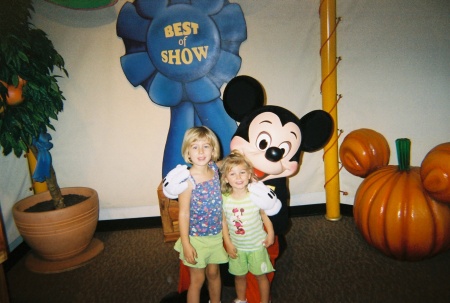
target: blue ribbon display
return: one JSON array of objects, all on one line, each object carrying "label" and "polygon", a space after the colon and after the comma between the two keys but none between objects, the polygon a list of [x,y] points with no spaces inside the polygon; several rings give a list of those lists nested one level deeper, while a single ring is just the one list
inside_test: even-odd
[{"label": "blue ribbon display", "polygon": [[179,0],[175,1],[159,0],[137,0],[124,3],[117,20],[117,35],[123,39],[126,52],[120,59],[121,65],[126,77],[133,86],[141,85],[147,92],[150,99],[158,105],[170,107],[171,119],[163,159],[163,177],[177,165],[185,162],[180,152],[185,131],[190,127],[204,125],[212,129],[218,137],[224,156],[230,152],[229,146],[232,137],[237,128],[237,124],[224,110],[220,89],[223,84],[229,82],[238,73],[242,61],[239,55],[239,49],[242,42],[247,39],[247,30],[243,11],[239,5],[225,0]]},{"label": "blue ribbon display", "polygon": [[50,169],[52,161],[51,155],[49,151],[54,145],[49,141],[52,139],[50,134],[46,133],[41,133],[38,139],[33,139],[33,145],[38,149],[37,162],[35,170],[32,177],[35,181],[39,182],[43,182],[50,177]]}]

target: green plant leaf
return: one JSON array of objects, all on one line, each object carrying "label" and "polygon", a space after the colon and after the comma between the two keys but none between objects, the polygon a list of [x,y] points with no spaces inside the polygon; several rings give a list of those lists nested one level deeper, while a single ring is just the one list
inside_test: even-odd
[{"label": "green plant leaf", "polygon": [[29,62],[29,60],[27,56],[25,55],[26,54],[20,51],[18,51],[18,55],[20,58],[22,60],[27,63]]},{"label": "green plant leaf", "polygon": [[0,79],[15,86],[19,85],[19,77],[27,81],[23,88],[24,102],[19,105],[10,106],[1,100],[6,100],[7,89],[4,85],[0,85],[0,125],[0,144],[4,154],[9,154],[12,150],[16,156],[27,150],[27,145],[32,143],[32,138],[48,128],[55,130],[49,119],[57,120],[59,112],[63,110],[63,103],[65,99],[57,81],[61,74],[68,77],[64,61],[45,32],[30,23],[31,13],[34,9],[32,0],[14,0],[12,1],[3,1],[8,5],[1,5],[0,14]]},{"label": "green plant leaf", "polygon": [[4,144],[2,142],[3,152],[2,150],[3,155],[7,156],[8,155],[11,153],[12,149],[10,145]]},{"label": "green plant leaf", "polygon": [[26,152],[28,150],[28,146],[21,140],[18,141],[19,145],[23,152]]}]

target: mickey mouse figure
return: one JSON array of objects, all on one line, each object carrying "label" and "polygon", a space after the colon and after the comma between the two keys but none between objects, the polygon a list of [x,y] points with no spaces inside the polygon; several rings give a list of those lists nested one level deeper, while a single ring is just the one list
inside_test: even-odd
[{"label": "mickey mouse figure", "polygon": [[[315,110],[306,114],[300,119],[290,111],[282,107],[271,105],[264,105],[265,99],[264,89],[260,83],[252,77],[243,75],[233,78],[227,85],[224,91],[223,99],[225,109],[229,116],[240,123],[230,142],[230,150],[238,150],[249,159],[253,165],[257,176],[261,182],[254,182],[249,188],[253,202],[266,212],[272,222],[276,237],[275,244],[268,248],[271,261],[274,265],[276,260],[286,248],[285,236],[289,228],[288,203],[290,196],[287,184],[287,178],[294,175],[298,172],[301,153],[317,151],[325,146],[332,134],[334,124],[331,116],[323,110]],[[185,166],[178,166],[167,175],[163,182],[163,190],[167,197],[174,198],[186,188],[183,182],[189,174]],[[252,274],[247,274],[247,299],[249,303],[259,302],[258,284]],[[269,277],[269,281],[273,282],[273,272]]]},{"label": "mickey mouse figure", "polygon": [[[276,214],[268,214],[274,226],[276,235],[282,236],[286,233],[289,225],[288,210],[289,191],[287,185],[287,177],[292,176],[298,172],[301,152],[312,152],[322,148],[328,141],[331,136],[333,127],[333,121],[330,115],[322,110],[315,110],[308,113],[300,119],[290,111],[282,107],[271,105],[264,105],[264,90],[260,83],[255,79],[249,76],[237,76],[230,81],[224,90],[224,105],[227,112],[234,120],[238,121],[239,125],[230,143],[230,150],[237,149],[248,158],[254,167],[256,175],[263,183],[273,189],[277,197],[281,202],[281,210]],[[262,200],[261,208],[267,210],[273,206],[266,200]],[[258,203],[258,199],[254,199],[254,203]]]}]

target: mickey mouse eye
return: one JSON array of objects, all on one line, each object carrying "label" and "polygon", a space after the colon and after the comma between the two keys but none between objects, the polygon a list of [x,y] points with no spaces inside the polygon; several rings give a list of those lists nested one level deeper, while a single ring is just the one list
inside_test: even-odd
[{"label": "mickey mouse eye", "polygon": [[271,142],[271,138],[269,134],[265,132],[263,132],[259,134],[256,141],[256,147],[260,150],[264,150],[268,148],[270,146]]},{"label": "mickey mouse eye", "polygon": [[283,159],[288,153],[289,155],[289,153],[291,149],[291,143],[289,142],[283,142],[283,143],[279,145],[279,149],[283,150]]}]

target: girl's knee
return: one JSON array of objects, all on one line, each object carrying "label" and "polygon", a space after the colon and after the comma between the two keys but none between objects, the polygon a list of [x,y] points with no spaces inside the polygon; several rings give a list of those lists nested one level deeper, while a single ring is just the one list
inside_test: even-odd
[{"label": "girl's knee", "polygon": [[220,273],[218,272],[210,272],[212,273],[207,273],[206,277],[208,281],[209,280],[210,281],[220,279]]},{"label": "girl's knee", "polygon": [[263,275],[255,275],[255,279],[259,281],[265,281],[267,280],[268,282],[268,278],[266,274],[261,274]]},{"label": "girl's knee", "polygon": [[204,271],[196,269],[191,269],[190,274],[190,283],[191,285],[195,285],[196,287],[200,286],[200,288],[203,284],[205,280],[205,275]]},{"label": "girl's knee", "polygon": [[244,287],[247,283],[246,277],[245,275],[243,276],[235,276],[235,284],[238,285],[244,285]]},{"label": "girl's knee", "polygon": [[206,276],[208,280],[210,280],[220,278],[220,270],[218,265],[208,265],[208,266],[206,270]]}]

